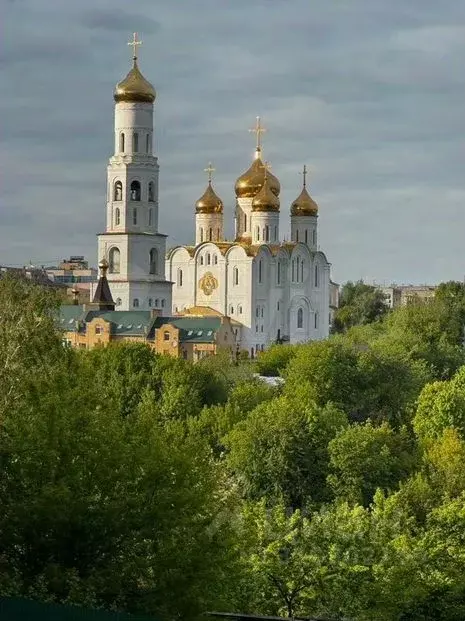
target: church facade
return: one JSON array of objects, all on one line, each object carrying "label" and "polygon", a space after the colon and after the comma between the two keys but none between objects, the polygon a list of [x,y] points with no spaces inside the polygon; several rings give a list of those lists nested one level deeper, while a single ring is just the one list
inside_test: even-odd
[{"label": "church facade", "polygon": [[280,183],[263,161],[260,134],[264,131],[257,118],[257,145],[251,167],[236,180],[235,239],[227,242],[224,237],[224,205],[212,187],[211,166],[205,170],[210,173],[207,188],[195,206],[195,244],[190,246],[178,246],[169,251],[166,261],[166,275],[173,283],[173,310],[178,313],[192,306],[208,306],[241,323],[241,347],[253,355],[275,342],[296,343],[326,338],[329,333],[330,264],[318,247],[318,206],[309,194],[306,185],[306,168],[304,167],[303,186],[300,194],[290,207],[291,241],[280,241]]},{"label": "church facade", "polygon": [[326,338],[329,333],[330,265],[318,246],[318,206],[307,191],[305,166],[302,191],[290,207],[291,239],[286,241],[280,239],[280,182],[262,159],[261,135],[264,131],[257,117],[255,155],[249,168],[236,180],[235,240],[224,239],[224,205],[213,189],[211,164],[206,170],[209,174],[207,189],[195,205],[195,244],[175,247],[166,254],[166,236],[158,231],[158,160],[153,151],[153,109],[155,90],[138,69],[136,49],[138,42],[134,36],[133,68],[114,90],[115,107],[114,152],[107,169],[106,230],[98,236],[98,257],[108,262],[108,282],[117,310],[156,309],[163,315],[180,314],[193,307],[208,307],[234,320],[240,327],[237,332],[241,348],[253,356],[275,342],[295,343]]}]

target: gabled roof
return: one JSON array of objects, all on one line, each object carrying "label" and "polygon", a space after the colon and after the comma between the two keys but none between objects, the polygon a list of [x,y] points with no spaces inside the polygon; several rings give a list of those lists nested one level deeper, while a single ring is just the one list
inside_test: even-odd
[{"label": "gabled roof", "polygon": [[211,343],[216,340],[216,334],[220,327],[222,322],[221,317],[216,317],[212,316],[206,317],[187,317],[160,317],[155,320],[153,328],[158,329],[167,325],[171,325],[179,329],[180,333],[179,336],[181,342]]}]

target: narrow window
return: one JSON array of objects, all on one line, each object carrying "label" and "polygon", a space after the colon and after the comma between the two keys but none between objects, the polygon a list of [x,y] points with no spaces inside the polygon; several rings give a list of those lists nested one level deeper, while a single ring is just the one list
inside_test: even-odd
[{"label": "narrow window", "polygon": [[220,239],[220,229],[217,229],[217,241],[221,240]]},{"label": "narrow window", "polygon": [[278,237],[277,226],[275,226],[274,229],[274,240],[277,241]]},{"label": "narrow window", "polygon": [[133,152],[136,153],[138,152],[139,148],[139,136],[137,132],[134,132],[133,135]]},{"label": "narrow window", "polygon": [[256,228],[256,233],[257,241],[261,240],[260,239],[260,230],[258,225]]},{"label": "narrow window", "polygon": [[153,302],[152,298],[149,298],[148,302],[148,306],[151,307],[152,307],[153,303]]},{"label": "narrow window", "polygon": [[114,185],[114,193],[113,200],[116,201],[121,201],[122,199],[122,182],[120,181],[116,181]]},{"label": "narrow window", "polygon": [[244,230],[246,233],[247,229],[247,216],[248,215],[244,214]]},{"label": "narrow window", "polygon": [[262,283],[262,272],[263,270],[262,265],[262,261],[260,258],[259,265],[259,279],[258,277],[259,283]]},{"label": "narrow window", "polygon": [[152,248],[150,251],[149,256],[149,273],[152,274],[157,274],[158,254],[158,252],[156,248]]},{"label": "narrow window", "polygon": [[264,315],[264,309],[262,306],[261,311],[261,316],[263,319]]},{"label": "narrow window", "polygon": [[138,308],[139,306],[139,301],[136,297],[133,301],[133,306],[134,308]]},{"label": "narrow window", "polygon": [[297,228],[296,233],[296,242],[299,242],[299,232]]},{"label": "narrow window", "polygon": [[130,188],[130,200],[133,201],[140,201],[141,199],[141,187],[139,181],[134,180],[136,181],[132,181]]},{"label": "narrow window", "polygon": [[122,133],[120,135],[120,149],[119,149],[121,153],[124,153],[125,151],[125,135],[126,134]]},{"label": "narrow window", "polygon": [[147,133],[146,136],[146,153],[149,154],[150,152],[150,134]]},{"label": "narrow window", "polygon": [[116,306],[120,306],[122,303],[122,302],[121,298],[117,298],[115,304]]},{"label": "narrow window", "polygon": [[303,327],[303,309],[301,308],[299,308],[297,314],[297,327],[298,329],[302,329]]},{"label": "narrow window", "polygon": [[316,231],[315,228],[312,232],[312,236],[313,244],[314,246],[316,243]]},{"label": "narrow window", "polygon": [[301,270],[301,281],[303,284],[304,280],[304,262],[302,258],[300,266]]},{"label": "narrow window", "polygon": [[203,234],[203,228],[201,228],[200,231],[200,240],[201,244],[203,241],[204,232]]},{"label": "narrow window", "polygon": [[117,208],[115,210],[115,226],[119,226],[120,224],[120,210],[121,209]]},{"label": "narrow window", "polygon": [[281,283],[281,262],[282,261],[278,260],[277,267],[277,284],[280,285]]},{"label": "narrow window", "polygon": [[165,306],[165,299],[162,299],[161,302],[161,307],[164,308]]},{"label": "narrow window", "polygon": [[152,208],[149,208],[148,213],[148,226],[152,226],[153,212]]},{"label": "narrow window", "polygon": [[269,227],[267,224],[265,227],[265,239],[268,243],[269,239]]},{"label": "narrow window", "polygon": [[155,299],[155,308],[158,308],[159,306],[159,299]]},{"label": "narrow window", "polygon": [[[242,314],[242,306],[239,306],[238,309],[238,313],[241,314]],[[236,334],[237,336],[237,333]]]},{"label": "narrow window", "polygon": [[318,265],[315,265],[314,272],[314,284],[315,288],[319,287],[319,270]]},{"label": "narrow window", "polygon": [[203,256],[200,256],[200,265],[204,265],[204,260]]},{"label": "narrow window", "polygon": [[110,249],[109,256],[109,272],[112,273],[120,273],[120,251],[118,248],[114,247]]},{"label": "narrow window", "polygon": [[177,279],[177,283],[178,287],[182,287],[183,285],[183,273],[182,269],[178,269]]},{"label": "narrow window", "polygon": [[210,253],[207,253],[206,257],[206,261],[207,265],[211,265],[211,257]]},{"label": "narrow window", "polygon": [[133,208],[133,225],[137,225],[137,208]]},{"label": "narrow window", "polygon": [[209,241],[212,241],[213,234],[212,233],[212,228],[210,228],[209,231]]},{"label": "narrow window", "polygon": [[309,243],[308,242],[308,231],[306,228],[305,233],[305,244]]},{"label": "narrow window", "polygon": [[164,341],[169,341],[170,339],[170,333],[169,331],[165,331],[164,334]]},{"label": "narrow window", "polygon": [[292,282],[294,282],[295,278],[295,259],[292,259]]},{"label": "narrow window", "polygon": [[318,329],[319,319],[319,317],[317,312],[315,312],[314,319],[314,328],[317,329]]},{"label": "narrow window", "polygon": [[239,271],[237,267],[235,267],[233,271],[233,283],[234,285],[238,285],[239,283]]},{"label": "narrow window", "polygon": [[256,316],[258,319],[259,315],[260,310],[258,306],[256,308]]},{"label": "narrow window", "polygon": [[218,261],[217,255],[213,255],[213,264],[216,265],[217,265]]},{"label": "narrow window", "polygon": [[152,181],[150,181],[148,185],[148,201],[150,202],[154,202],[154,188],[155,190],[154,182]]},{"label": "narrow window", "polygon": [[231,305],[230,308],[230,314],[233,315],[234,313],[234,306]]}]

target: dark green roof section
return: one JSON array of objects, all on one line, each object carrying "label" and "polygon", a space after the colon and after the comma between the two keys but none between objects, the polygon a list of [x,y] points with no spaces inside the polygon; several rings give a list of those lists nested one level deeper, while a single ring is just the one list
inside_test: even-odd
[{"label": "dark green roof section", "polygon": [[181,342],[211,343],[215,341],[217,332],[221,326],[222,318],[218,316],[189,316],[153,317],[151,311],[147,310],[115,311],[107,311],[95,309],[90,310],[81,305],[71,305],[67,306],[61,306],[57,324],[62,331],[78,331],[85,332],[85,326],[94,319],[98,317],[110,323],[113,336],[145,336],[150,339],[154,338],[155,330],[167,324],[171,324],[180,330],[180,338]]},{"label": "dark green roof section", "polygon": [[181,342],[187,342],[210,343],[215,341],[217,332],[221,325],[221,317],[193,317],[184,316],[182,317],[161,317],[156,319],[153,327],[157,329],[169,324],[174,326],[180,330],[180,338]]},{"label": "dark green roof section", "polygon": [[130,614],[84,608],[77,606],[66,606],[58,604],[44,603],[31,600],[15,598],[0,598],[0,619],[3,621],[155,621],[154,617],[130,615]]}]

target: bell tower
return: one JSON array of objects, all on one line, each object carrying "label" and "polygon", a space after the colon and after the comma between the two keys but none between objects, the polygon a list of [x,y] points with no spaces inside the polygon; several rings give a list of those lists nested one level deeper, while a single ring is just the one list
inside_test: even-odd
[{"label": "bell tower", "polygon": [[171,283],[166,281],[165,269],[166,236],[158,231],[158,186],[159,168],[158,159],[154,152],[153,112],[156,93],[152,84],[145,79],[138,67],[137,49],[142,43],[135,32],[129,44],[133,50],[133,65],[126,77],[117,84],[114,93],[115,108],[114,121],[114,153],[107,168],[106,231],[98,236],[98,256],[108,262],[108,282],[117,310],[124,310],[158,308],[171,312]]}]

